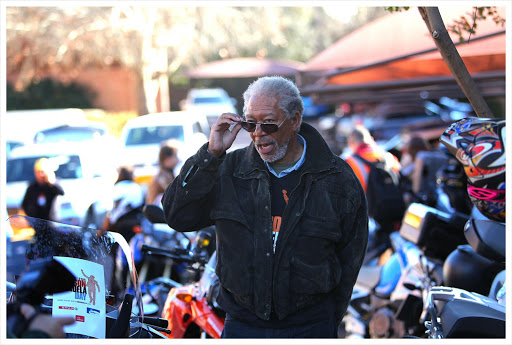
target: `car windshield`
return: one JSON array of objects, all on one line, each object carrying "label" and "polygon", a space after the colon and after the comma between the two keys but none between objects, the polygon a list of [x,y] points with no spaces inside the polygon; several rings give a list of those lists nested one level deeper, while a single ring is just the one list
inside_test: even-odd
[{"label": "car windshield", "polygon": [[36,134],[35,139],[35,143],[51,143],[58,142],[62,140],[69,141],[81,141],[93,139],[99,137],[103,134],[101,129],[95,128],[76,128],[54,129],[40,132]]},{"label": "car windshield", "polygon": [[183,126],[176,125],[174,126],[157,126],[145,127],[133,128],[129,131],[127,136],[125,145],[128,146],[136,145],[153,144],[159,144],[163,141],[170,139],[175,139],[184,142],[184,131]]},{"label": "car windshield", "polygon": [[194,97],[193,103],[196,104],[215,103],[223,103],[223,99],[219,97],[196,97],[195,99]]},{"label": "car windshield", "polygon": [[[36,157],[16,158],[7,161],[6,168],[6,182],[18,182],[34,180],[34,164],[41,156]],[[77,155],[63,155],[59,156],[53,156],[49,158],[58,166],[55,172],[57,178],[62,179],[76,179],[82,177],[82,169],[80,159]]]}]

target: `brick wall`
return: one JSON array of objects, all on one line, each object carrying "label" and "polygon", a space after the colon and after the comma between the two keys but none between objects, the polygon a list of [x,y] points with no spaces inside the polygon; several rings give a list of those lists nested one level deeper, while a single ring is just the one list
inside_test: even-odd
[{"label": "brick wall", "polygon": [[[93,90],[96,94],[96,98],[94,101],[94,106],[106,111],[117,112],[137,112],[138,108],[137,104],[138,100],[137,93],[137,83],[135,73],[130,70],[119,67],[112,67],[110,68],[92,68],[86,69],[74,75],[59,73],[51,73],[41,76],[41,78],[49,77],[65,83],[70,82],[75,82],[86,86]],[[7,80],[13,84],[17,78],[17,75],[8,75]]]}]

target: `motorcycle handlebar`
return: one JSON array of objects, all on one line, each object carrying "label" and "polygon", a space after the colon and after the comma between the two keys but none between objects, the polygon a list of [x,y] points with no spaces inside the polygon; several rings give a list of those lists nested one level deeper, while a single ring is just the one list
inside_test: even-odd
[{"label": "motorcycle handlebar", "polygon": [[141,252],[147,253],[151,255],[160,255],[171,258],[177,261],[189,263],[195,263],[197,262],[202,263],[206,263],[205,259],[195,253],[191,255],[185,250],[181,248],[168,249],[164,248],[150,246],[145,244],[143,244],[141,248]]},{"label": "motorcycle handlebar", "polygon": [[157,327],[167,329],[168,325],[168,320],[166,319],[161,318],[157,317],[149,317],[145,316],[143,317],[139,316],[138,319],[139,322],[149,325],[153,327]]}]

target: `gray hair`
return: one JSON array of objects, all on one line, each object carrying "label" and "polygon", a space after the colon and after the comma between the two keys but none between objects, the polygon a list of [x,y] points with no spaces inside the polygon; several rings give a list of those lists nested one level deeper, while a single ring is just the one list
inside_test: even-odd
[{"label": "gray hair", "polygon": [[298,111],[300,115],[300,121],[302,124],[302,116],[304,109],[304,107],[300,92],[296,85],[291,80],[278,76],[265,76],[267,77],[262,77],[251,83],[243,95],[244,102],[243,113],[245,118],[246,111],[249,101],[253,95],[272,97],[276,97],[278,101],[278,108],[284,111],[287,117],[290,118]]}]

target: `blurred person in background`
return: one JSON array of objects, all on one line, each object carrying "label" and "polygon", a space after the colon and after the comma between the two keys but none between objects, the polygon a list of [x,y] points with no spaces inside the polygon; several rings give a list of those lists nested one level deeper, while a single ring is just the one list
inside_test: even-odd
[{"label": "blurred person in background", "polygon": [[400,163],[397,157],[392,154],[381,149],[374,140],[367,128],[361,125],[356,125],[350,134],[347,139],[347,144],[351,151],[351,153],[344,157],[347,162],[352,168],[354,172],[359,179],[365,192],[367,188],[367,179],[370,168],[355,156],[358,155],[364,159],[371,162],[383,161],[397,173],[399,173],[401,169]]},{"label": "blurred person in background", "polygon": [[124,166],[119,168],[118,178],[113,187],[113,205],[111,210],[107,213],[102,226],[102,230],[117,232],[123,235],[128,243],[134,235],[141,223],[142,213],[142,209],[144,205],[144,200],[142,187],[133,180],[133,168]]},{"label": "blurred person in background", "polygon": [[151,181],[148,187],[148,191],[146,197],[146,204],[151,204],[160,205],[162,196],[166,188],[175,178],[174,170],[178,163],[177,150],[177,146],[170,140],[163,143],[159,152],[159,169],[157,173]]},{"label": "blurred person in background", "polygon": [[35,181],[31,182],[27,189],[21,205],[22,211],[25,215],[36,218],[54,221],[56,219],[56,215],[54,207],[54,201],[58,195],[64,195],[64,191],[61,186],[57,183],[55,173],[55,168],[48,158],[39,158],[34,165],[34,169]]},{"label": "blurred person in background", "polygon": [[[322,137],[314,127],[302,122],[303,104],[298,88],[293,82],[285,78],[275,76],[260,78],[251,84],[244,93],[244,117],[229,113],[223,113],[212,127],[208,142],[186,161],[176,179],[166,188],[162,201],[167,222],[176,231],[194,231],[215,224],[217,243],[216,272],[220,282],[219,296],[216,301],[227,314],[221,338],[337,338],[337,329],[346,311],[366,250],[368,235],[367,206],[363,189],[349,166],[331,151]],[[242,127],[249,132],[252,141],[249,146],[228,152]]]},{"label": "blurred person in background", "polygon": [[[365,192],[367,191],[368,179],[370,170],[370,166],[362,160],[359,158],[361,158],[369,162],[382,162],[398,176],[400,172],[401,166],[399,161],[396,156],[380,148],[371,135],[367,128],[359,124],[354,127],[354,128],[347,138],[347,144],[351,151],[352,152],[342,157],[350,166],[360,181]],[[394,231],[398,224],[394,221],[380,221],[379,224],[382,230],[388,233]]]},{"label": "blurred person in background", "polygon": [[417,155],[420,151],[429,151],[430,149],[429,145],[427,141],[421,137],[417,136],[411,136],[407,142],[404,148],[400,163],[401,167],[400,171],[402,176],[410,178],[414,172],[414,168]]},{"label": "blurred person in background", "polygon": [[417,136],[410,137],[402,151],[403,152],[400,163],[401,164],[400,177],[400,181],[402,188],[404,191],[404,200],[408,206],[414,199],[412,188],[412,181],[417,177],[416,175],[422,172],[416,170],[415,168],[417,164],[416,160],[419,152],[431,150],[427,141],[421,137]]}]

